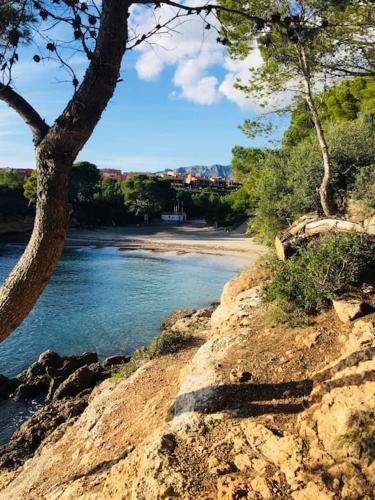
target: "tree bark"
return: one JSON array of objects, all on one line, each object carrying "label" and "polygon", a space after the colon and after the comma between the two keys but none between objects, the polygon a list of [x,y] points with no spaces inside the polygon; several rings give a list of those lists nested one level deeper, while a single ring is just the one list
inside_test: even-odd
[{"label": "tree bark", "polygon": [[26,317],[45,288],[62,252],[69,220],[68,201],[68,184],[71,165],[82,148],[91,135],[115,89],[127,40],[127,17],[130,0],[103,0],[100,29],[95,50],[81,85],[51,129],[38,122],[38,116],[24,100],[19,100],[17,94],[0,88],[0,98],[9,104],[31,127],[36,145],[36,158],[38,171],[37,206],[34,226],[31,238],[22,256],[0,289],[0,341],[4,340]]},{"label": "tree bark", "polygon": [[304,76],[305,98],[307,104],[310,111],[312,120],[314,124],[320,148],[322,153],[324,173],[319,190],[320,201],[324,215],[328,216],[333,215],[335,211],[329,198],[329,191],[332,175],[332,164],[326,139],[316,106],[311,86],[309,66],[303,47],[300,47],[300,51],[302,70]]},{"label": "tree bark", "polygon": [[316,214],[307,214],[296,221],[288,228],[277,235],[275,239],[275,245],[276,253],[279,259],[284,261],[294,254],[294,244],[300,240],[331,232],[340,233],[353,233],[353,232],[366,234],[375,239],[375,218],[373,217],[360,222],[353,222],[348,220],[333,218],[321,218]]}]

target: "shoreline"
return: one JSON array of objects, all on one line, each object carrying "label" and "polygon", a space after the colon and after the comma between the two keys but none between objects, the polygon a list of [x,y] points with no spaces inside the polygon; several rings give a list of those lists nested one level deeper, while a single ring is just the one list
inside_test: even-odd
[{"label": "shoreline", "polygon": [[197,225],[189,224],[182,226],[164,226],[160,225],[154,226],[107,228],[90,230],[78,229],[71,230],[66,239],[66,245],[80,246],[116,247],[123,251],[130,250],[143,250],[157,252],[165,252],[172,251],[180,253],[198,253],[211,255],[230,256],[253,261],[262,255],[266,249],[262,244],[256,242],[253,238],[240,233],[218,230],[208,227],[201,227]]},{"label": "shoreline", "polygon": [[[77,228],[71,228],[67,235],[65,243],[66,247],[79,246],[106,247],[116,247],[123,251],[132,250],[142,250],[154,252],[166,252],[171,251],[179,253],[196,253],[220,256],[230,256],[248,260],[252,262],[265,253],[266,249],[261,243],[256,242],[254,237],[245,235],[242,228],[233,231],[217,230],[212,227],[207,226],[196,220],[182,225],[164,224],[152,224],[144,226],[124,226],[89,229]],[[23,231],[11,233],[0,234],[0,242],[4,243],[18,241],[23,244],[28,241],[28,235]]]}]

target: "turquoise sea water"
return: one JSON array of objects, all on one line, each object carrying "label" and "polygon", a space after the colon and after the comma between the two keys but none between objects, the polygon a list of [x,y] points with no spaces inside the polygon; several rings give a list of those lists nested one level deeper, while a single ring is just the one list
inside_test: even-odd
[{"label": "turquoise sea water", "polygon": [[[154,253],[143,251],[122,251],[116,248],[96,248],[85,247],[66,249],[50,282],[39,301],[23,324],[0,345],[0,373],[12,377],[38,358],[43,350],[52,349],[63,355],[88,351],[98,352],[100,358],[119,353],[129,354],[136,348],[149,342],[158,333],[160,322],[175,309],[204,307],[219,299],[223,285],[247,264],[246,260],[199,254]],[[8,244],[0,247],[0,281],[4,278],[22,252],[22,245]]]},{"label": "turquoise sea water", "polygon": [[[116,248],[94,248],[85,247],[66,249],[49,284],[33,310],[21,326],[0,345],[0,373],[9,376],[14,376],[37,359],[42,350],[52,349],[63,355],[92,351],[97,352],[100,358],[119,353],[129,354],[140,346],[149,343],[158,332],[161,321],[171,312],[178,309],[203,307],[219,300],[223,285],[239,271],[248,265],[247,261],[226,257],[192,254],[178,255],[174,252],[154,253],[143,251],[121,251]],[[0,444],[5,443],[22,422],[44,402],[39,400],[27,401],[0,401]],[[22,253],[23,247],[17,244],[0,245],[0,282],[4,278]]]}]

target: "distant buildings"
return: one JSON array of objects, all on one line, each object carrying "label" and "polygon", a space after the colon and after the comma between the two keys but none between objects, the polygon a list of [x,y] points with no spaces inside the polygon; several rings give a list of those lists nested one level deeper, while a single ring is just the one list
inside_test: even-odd
[{"label": "distant buildings", "polygon": [[103,168],[105,169],[99,169],[100,176],[100,180],[103,181],[103,180],[108,178],[117,181],[121,181],[124,177],[125,179],[124,175],[121,170],[117,169]]},{"label": "distant buildings", "polygon": [[[221,177],[209,177],[209,178],[191,174],[192,173],[179,173],[172,170],[161,173],[143,172],[122,172],[120,169],[106,168],[99,169],[100,178],[100,182],[108,178],[116,181],[120,181],[133,176],[140,175],[157,176],[170,181],[173,187],[178,188],[202,189],[209,188],[214,188],[218,193],[225,194],[228,192],[238,189],[242,184],[234,180]],[[34,169],[26,168],[13,169],[24,178],[30,176]],[[9,168],[0,168],[0,170],[13,170]]]},{"label": "distant buildings", "polygon": [[33,170],[34,169],[26,168],[19,168],[18,170],[17,168],[17,173],[19,173],[23,178],[28,177],[32,174]]},{"label": "distant buildings", "polygon": [[32,174],[33,170],[34,169],[26,168],[20,168],[14,169],[7,167],[1,168],[0,166],[0,171],[10,171],[14,170],[16,172],[22,177],[24,178],[29,176]]},{"label": "distant buildings", "polygon": [[169,180],[172,184],[173,187],[188,187],[193,189],[216,188],[220,191],[226,192],[238,189],[242,184],[232,179],[227,179],[220,177],[209,177],[209,178],[193,175],[191,173],[185,174],[177,173],[173,171],[168,171],[158,175],[163,178]]}]

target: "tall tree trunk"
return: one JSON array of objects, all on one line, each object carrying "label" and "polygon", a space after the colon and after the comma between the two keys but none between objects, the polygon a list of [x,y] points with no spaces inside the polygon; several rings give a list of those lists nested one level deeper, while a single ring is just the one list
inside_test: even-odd
[{"label": "tall tree trunk", "polygon": [[42,154],[37,160],[38,176],[38,182],[37,189],[38,195],[35,222],[32,235],[25,251],[1,288],[0,303],[0,340],[5,339],[22,321],[32,308],[47,284],[62,252],[69,219],[68,203],[67,196],[69,175],[71,164],[57,158],[44,158]]},{"label": "tall tree trunk", "polygon": [[315,128],[320,148],[322,153],[324,173],[319,189],[320,200],[324,215],[328,216],[333,215],[335,211],[334,210],[329,198],[329,191],[332,175],[332,165],[328,147],[320,119],[311,93],[311,89],[308,81],[305,86],[306,94],[305,99],[308,105]]},{"label": "tall tree trunk", "polygon": [[312,120],[314,124],[320,148],[322,153],[324,173],[319,190],[320,200],[324,215],[329,216],[334,214],[335,212],[329,197],[329,191],[332,175],[332,164],[326,139],[316,106],[311,86],[309,66],[303,47],[301,47],[300,50],[302,69],[304,76],[304,81],[305,93],[304,97],[309,108]]},{"label": "tall tree trunk", "polygon": [[37,207],[33,233],[24,253],[0,289],[0,341],[4,340],[23,320],[30,311],[47,284],[62,252],[69,220],[68,205],[68,183],[71,166],[77,155],[91,135],[116,87],[127,40],[127,19],[130,0],[102,0],[102,8],[100,28],[95,50],[81,85],[53,126],[49,128],[31,106],[12,89],[0,84],[0,98],[13,107],[32,129],[36,146],[36,157],[38,170]]}]

